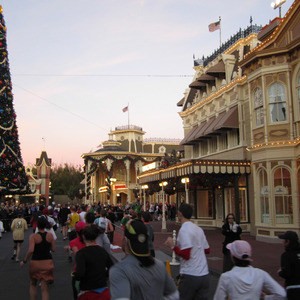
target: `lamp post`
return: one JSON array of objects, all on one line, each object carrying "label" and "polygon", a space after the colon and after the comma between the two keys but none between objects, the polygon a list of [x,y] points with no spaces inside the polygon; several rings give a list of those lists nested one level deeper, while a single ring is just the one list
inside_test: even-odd
[{"label": "lamp post", "polygon": [[189,204],[189,190],[188,188],[189,178],[183,178],[182,177],[181,182],[185,184],[186,201],[187,204]]},{"label": "lamp post", "polygon": [[166,231],[166,227],[165,210],[165,202],[164,187],[168,185],[168,182],[164,181],[159,184],[162,188],[162,201],[163,199],[162,203],[163,207],[162,205],[162,215],[163,213],[162,220],[162,231]]},{"label": "lamp post", "polygon": [[144,205],[144,213],[146,210],[146,199],[145,190],[148,189],[148,185],[143,185],[142,187],[143,191]]},{"label": "lamp post", "polygon": [[271,7],[275,8],[273,9],[279,8],[279,16],[281,19],[281,6],[287,1],[285,0],[276,0],[271,3]]}]

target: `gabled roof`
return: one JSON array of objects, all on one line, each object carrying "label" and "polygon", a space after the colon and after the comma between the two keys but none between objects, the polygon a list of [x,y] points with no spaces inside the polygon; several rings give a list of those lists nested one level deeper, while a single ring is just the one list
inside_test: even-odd
[{"label": "gabled roof", "polygon": [[45,164],[49,167],[51,167],[52,160],[48,158],[46,151],[42,151],[39,159],[38,157],[36,160],[36,166],[40,166],[44,163],[42,162],[45,161]]},{"label": "gabled roof", "polygon": [[[295,0],[286,14],[282,19],[279,25],[278,25],[270,36],[270,37],[265,40],[246,54],[245,54],[244,58],[239,65],[243,67],[249,63],[253,58],[262,56],[263,55],[271,55],[274,53],[279,52],[290,51],[291,48],[295,47],[297,43],[300,39],[299,20],[300,10],[300,0]],[[272,47],[277,41],[279,45],[275,45],[275,47]],[[286,35],[285,39],[281,36],[285,34]],[[280,37],[283,40],[280,44]],[[291,32],[287,32],[289,28]]]}]

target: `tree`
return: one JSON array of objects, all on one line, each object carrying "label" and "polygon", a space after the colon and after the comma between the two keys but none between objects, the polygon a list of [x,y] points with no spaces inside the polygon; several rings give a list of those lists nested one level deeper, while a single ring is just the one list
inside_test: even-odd
[{"label": "tree", "polygon": [[18,133],[18,129],[16,123],[16,116],[13,105],[13,101],[12,86],[7,52],[6,31],[5,23],[2,12],[3,12],[1,5],[0,8],[0,196],[7,194],[21,194],[29,191],[28,181],[22,159],[21,154]]},{"label": "tree", "polygon": [[51,185],[51,191],[53,195],[68,195],[69,198],[73,200],[75,197],[80,198],[80,190],[82,187],[80,184],[84,178],[84,174],[77,168],[72,165],[68,164],[63,165],[59,165],[58,167],[54,167],[51,171],[50,177]]}]

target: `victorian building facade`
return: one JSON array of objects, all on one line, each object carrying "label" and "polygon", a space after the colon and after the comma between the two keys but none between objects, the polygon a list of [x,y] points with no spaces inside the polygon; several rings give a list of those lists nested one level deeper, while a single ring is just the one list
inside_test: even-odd
[{"label": "victorian building facade", "polygon": [[142,128],[134,125],[128,125],[117,127],[109,133],[109,139],[102,143],[101,147],[97,151],[90,153],[86,153],[82,155],[85,165],[86,203],[104,203],[116,205],[119,204],[123,205],[134,202],[138,200],[146,200],[142,198],[147,196],[147,201],[155,203],[156,199],[150,197],[152,193],[148,189],[146,193],[142,188],[137,179],[141,171],[144,164],[152,163],[163,164],[166,157],[174,151],[176,152],[183,147],[179,146],[180,140],[162,139],[143,139],[145,133]]},{"label": "victorian building facade", "polygon": [[[212,226],[221,227],[227,214],[233,212],[245,230],[263,240],[275,240],[279,232],[294,230],[299,233],[300,223],[299,208],[300,170],[300,141],[299,137],[300,129],[300,20],[299,1],[295,1],[284,18],[278,18],[263,28],[252,25],[236,34],[209,57],[195,62],[195,75],[183,98],[177,105],[183,108],[179,114],[183,121],[184,137],[181,143],[184,147],[185,157],[180,163],[166,169],[158,169],[145,172],[140,175],[140,184],[165,182],[173,184],[177,192],[177,203],[188,201],[194,208],[194,221],[201,226]],[[184,188],[182,182],[190,181]]]}]

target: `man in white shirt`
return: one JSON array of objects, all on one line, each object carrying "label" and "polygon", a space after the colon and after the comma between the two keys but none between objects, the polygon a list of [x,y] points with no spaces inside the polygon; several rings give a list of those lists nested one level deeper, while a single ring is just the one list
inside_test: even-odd
[{"label": "man in white shirt", "polygon": [[209,293],[209,272],[205,254],[210,252],[209,246],[204,233],[200,227],[190,221],[194,209],[187,203],[181,203],[178,214],[178,218],[181,223],[181,227],[178,234],[177,241],[177,245],[175,246],[171,237],[166,240],[165,244],[173,249],[178,256],[180,256],[180,276],[178,288],[179,290],[181,300],[203,300],[208,299]]}]

